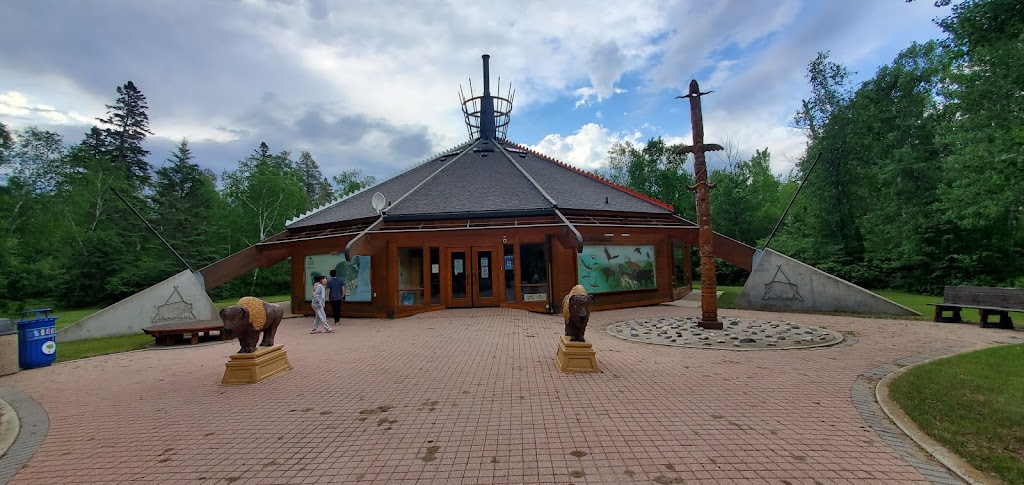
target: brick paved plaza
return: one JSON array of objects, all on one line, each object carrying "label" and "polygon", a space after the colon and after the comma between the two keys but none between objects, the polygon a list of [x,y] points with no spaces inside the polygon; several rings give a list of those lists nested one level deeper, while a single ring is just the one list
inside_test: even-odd
[{"label": "brick paved plaza", "polygon": [[1019,332],[965,325],[798,314],[775,314],[724,310],[722,315],[788,321],[827,328],[848,335],[839,346],[805,350],[729,351],[660,346],[617,339],[603,331],[610,323],[637,318],[700,314],[700,308],[661,306],[594,313],[586,336],[598,352],[601,374],[560,374],[553,364],[562,317],[507,309],[446,310],[397,320],[347,319],[334,334],[309,334],[310,318],[286,319],[276,341],[284,344],[295,370],[252,386],[220,385],[227,356],[237,351],[237,342],[120,354],[63,363],[0,378],[0,391],[22,393],[41,406],[46,438],[23,467],[14,468],[12,457],[31,453],[21,437],[0,461],[0,480],[17,470],[10,484],[107,483],[480,483],[957,483],[942,468],[900,438],[871,410],[876,370],[935,355],[1003,342],[1019,342]]}]

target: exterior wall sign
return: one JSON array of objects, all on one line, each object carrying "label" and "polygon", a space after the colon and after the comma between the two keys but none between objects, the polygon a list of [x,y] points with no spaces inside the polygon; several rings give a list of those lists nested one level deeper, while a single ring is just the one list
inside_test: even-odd
[{"label": "exterior wall sign", "polygon": [[655,262],[655,251],[653,245],[585,245],[577,260],[578,266],[579,284],[584,286],[588,293],[601,293],[605,292],[656,289]]},{"label": "exterior wall sign", "polygon": [[346,281],[346,301],[353,302],[370,302],[372,298],[372,290],[370,278],[371,262],[371,256],[355,256],[353,261],[344,261],[343,254],[306,255],[305,274],[305,300],[312,300],[312,289],[314,277],[321,275],[329,275],[330,270],[336,270],[339,277]]}]

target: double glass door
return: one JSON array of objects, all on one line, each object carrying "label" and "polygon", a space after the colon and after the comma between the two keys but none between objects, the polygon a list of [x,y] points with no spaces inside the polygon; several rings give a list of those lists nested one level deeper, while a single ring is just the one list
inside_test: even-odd
[{"label": "double glass door", "polygon": [[446,260],[445,267],[447,274],[443,281],[447,282],[449,299],[447,306],[452,307],[476,307],[499,306],[499,293],[502,288],[496,259],[499,254],[499,247],[462,247],[446,249]]}]

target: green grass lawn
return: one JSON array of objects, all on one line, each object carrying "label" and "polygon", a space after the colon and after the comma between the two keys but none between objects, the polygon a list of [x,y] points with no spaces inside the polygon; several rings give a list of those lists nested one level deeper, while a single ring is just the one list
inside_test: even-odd
[{"label": "green grass lawn", "polygon": [[[735,301],[743,288],[740,286],[717,286],[716,289],[723,292],[718,298],[718,306],[721,308],[735,308]],[[699,287],[694,290],[699,292]]]},{"label": "green grass lawn", "polygon": [[893,400],[928,434],[965,459],[977,469],[997,476],[1006,483],[1024,483],[1024,364],[1024,344],[985,349],[948,358],[914,368],[895,380],[890,387]]},{"label": "green grass lawn", "polygon": [[68,342],[62,342],[58,344],[56,362],[63,362],[90,357],[143,349],[146,345],[155,341],[152,337],[141,332],[137,336],[136,334],[111,337],[106,337]]},{"label": "green grass lawn", "polygon": [[[91,339],[71,342],[61,342],[58,346],[56,363],[96,356],[142,349],[148,344],[152,343],[154,338],[141,332],[137,335],[129,335]],[[51,316],[55,315],[59,317],[55,323],[58,331],[69,326],[98,311],[103,308],[85,308],[50,312]],[[214,301],[218,310],[237,303],[238,297]],[[265,301],[272,302],[290,301],[290,294],[262,297]]]},{"label": "green grass lawn", "polygon": [[[921,316],[902,316],[893,318],[932,321],[934,314],[934,307],[927,303],[942,303],[942,296],[921,295],[892,290],[870,290],[890,300],[919,312]],[[740,286],[720,286],[716,288],[724,293],[719,297],[719,308],[735,308],[735,301],[742,289]],[[962,319],[968,323],[980,323],[980,316],[978,310],[965,308],[961,312]],[[1009,313],[1016,328],[1024,328],[1024,313],[1016,312]],[[997,321],[997,318],[990,317],[990,322]],[[698,286],[694,291],[700,291]]]},{"label": "green grass lawn", "polygon": [[[918,295],[899,291],[889,290],[871,290],[876,293],[895,302],[920,312],[922,316],[916,317],[899,317],[905,319],[925,320],[930,321],[934,318],[934,307],[926,304],[931,303],[941,303],[943,299],[942,296],[936,296]],[[980,323],[980,316],[978,310],[974,309],[964,308],[961,312],[962,319],[968,323]],[[1024,313],[1018,312],[1009,312],[1016,328],[1024,328]],[[990,317],[989,322],[998,322],[998,317]]]}]

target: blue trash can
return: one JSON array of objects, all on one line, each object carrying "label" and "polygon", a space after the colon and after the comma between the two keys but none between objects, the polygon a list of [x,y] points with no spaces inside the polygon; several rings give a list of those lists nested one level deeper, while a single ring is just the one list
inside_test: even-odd
[{"label": "blue trash can", "polygon": [[[54,362],[56,357],[56,345],[55,340],[56,330],[55,326],[56,316],[51,317],[47,314],[52,309],[44,308],[21,312],[25,317],[16,323],[18,328],[19,358],[19,366],[23,369],[29,369],[48,366]],[[31,313],[36,313],[33,318],[28,317]]]}]

